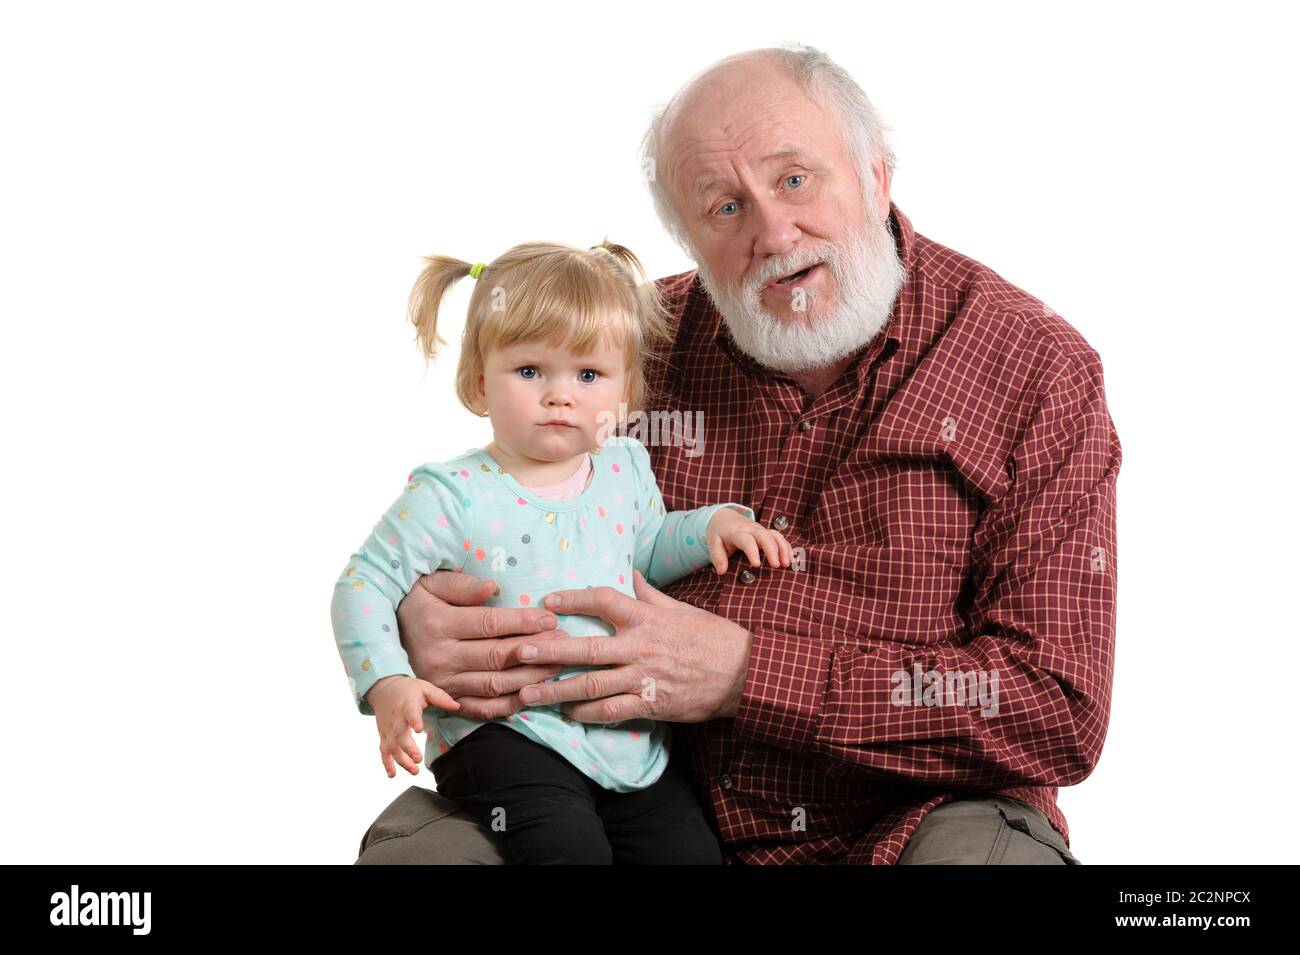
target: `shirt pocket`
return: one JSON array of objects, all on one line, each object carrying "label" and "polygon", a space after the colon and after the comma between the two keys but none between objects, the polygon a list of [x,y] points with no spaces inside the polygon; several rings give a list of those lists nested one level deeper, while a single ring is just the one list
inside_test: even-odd
[{"label": "shirt pocket", "polygon": [[1002,796],[994,803],[1008,826],[1028,836],[1037,842],[1057,852],[1067,864],[1081,864],[1081,861],[1070,852],[1062,835],[1054,829],[1038,810],[1025,804]]}]

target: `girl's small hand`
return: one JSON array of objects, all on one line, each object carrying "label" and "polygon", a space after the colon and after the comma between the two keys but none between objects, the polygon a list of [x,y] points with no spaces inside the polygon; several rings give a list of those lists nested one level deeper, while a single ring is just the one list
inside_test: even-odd
[{"label": "girl's small hand", "polygon": [[728,568],[728,555],[737,549],[741,549],[750,560],[752,566],[756,567],[761,565],[760,549],[767,557],[772,567],[789,567],[792,562],[792,547],[780,532],[767,528],[756,522],[748,519],[732,508],[724,508],[717,511],[710,520],[707,530],[708,545],[713,565],[717,573],[724,574]]},{"label": "girl's small hand", "polygon": [[418,775],[422,757],[421,749],[410,733],[423,733],[423,710],[431,705],[447,710],[459,710],[460,704],[440,688],[426,681],[409,677],[390,681],[383,686],[379,694],[369,694],[368,698],[376,715],[376,723],[380,738],[380,755],[389,778],[395,777],[394,759],[412,775]]}]

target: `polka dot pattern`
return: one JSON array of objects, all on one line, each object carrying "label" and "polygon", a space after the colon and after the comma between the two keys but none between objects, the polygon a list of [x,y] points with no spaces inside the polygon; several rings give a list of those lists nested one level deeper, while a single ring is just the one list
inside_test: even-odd
[{"label": "polka dot pattern", "polygon": [[[543,596],[556,590],[582,591],[609,586],[633,599],[632,567],[640,568],[652,585],[662,588],[707,558],[704,529],[715,505],[665,517],[644,447],[612,438],[586,489],[564,500],[531,499],[511,475],[475,452],[442,465],[422,466],[409,473],[400,498],[341,572],[331,616],[349,688],[358,706],[371,685],[386,676],[409,672],[397,631],[395,609],[420,574],[443,568],[494,581],[488,605],[525,608],[539,606]],[[622,792],[642,788],[658,780],[668,759],[663,725],[637,718],[612,726],[574,721],[555,705],[531,707],[498,721],[553,749],[604,788]],[[478,723],[430,708],[435,715],[426,744],[426,758],[456,744]],[[560,614],[563,631],[575,639],[616,635],[614,626],[592,614]],[[588,667],[568,667],[547,683],[585,673]]]}]

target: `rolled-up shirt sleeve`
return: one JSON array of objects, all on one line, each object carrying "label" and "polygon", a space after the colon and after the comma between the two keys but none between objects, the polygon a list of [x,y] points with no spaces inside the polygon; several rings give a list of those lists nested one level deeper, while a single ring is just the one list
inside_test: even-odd
[{"label": "rolled-up shirt sleeve", "polygon": [[1004,493],[982,511],[971,539],[972,597],[962,617],[968,625],[947,645],[919,645],[825,633],[751,629],[753,639],[734,729],[746,737],[823,759],[832,775],[860,774],[916,783],[999,788],[1022,785],[1074,785],[1088,776],[1097,763],[1107,731],[1113,674],[1116,582],[1116,485],[1122,449],[1106,405],[1101,360],[1092,351],[1063,361],[1048,376],[1012,449],[1008,471],[1015,474]]}]

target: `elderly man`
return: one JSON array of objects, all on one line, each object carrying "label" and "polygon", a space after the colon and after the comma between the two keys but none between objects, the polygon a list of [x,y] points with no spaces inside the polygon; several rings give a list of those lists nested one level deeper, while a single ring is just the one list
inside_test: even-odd
[{"label": "elderly man", "polygon": [[[557,614],[596,614],[616,625],[617,637],[565,641],[551,612],[476,607],[493,592],[492,582],[444,572],[422,578],[399,608],[400,631],[415,672],[460,699],[466,716],[491,720],[527,706],[562,703],[573,720],[604,723],[642,715],[675,723],[673,760],[686,760],[729,863],[1075,863],[1056,787],[1082,782],[1096,765],[1106,735],[1112,679],[1116,574],[1115,492],[1122,449],[1105,403],[1101,361],[1082,336],[1051,309],[980,264],[920,235],[888,196],[894,160],[875,111],[850,76],[817,50],[795,47],[739,53],[698,74],[656,117],[644,142],[651,189],[661,219],[699,269],[659,280],[674,323],[673,355],[653,380],[663,408],[704,413],[704,445],[647,442],[667,506],[682,510],[716,500],[742,500],[797,548],[793,569],[735,565],[727,575],[688,574],[662,594],[637,575],[635,601],[606,588],[557,592],[545,605]],[[414,785],[378,817],[362,841],[359,863],[501,861],[498,843],[447,800]],[[606,666],[565,682],[544,682],[564,665]],[[646,677],[654,680],[653,701],[639,693]]]}]

